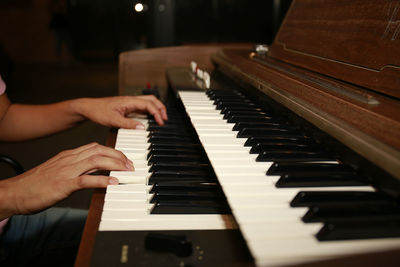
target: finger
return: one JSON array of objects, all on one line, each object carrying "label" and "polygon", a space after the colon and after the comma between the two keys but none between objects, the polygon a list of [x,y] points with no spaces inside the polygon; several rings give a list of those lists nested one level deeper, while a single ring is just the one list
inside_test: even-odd
[{"label": "finger", "polygon": [[117,159],[119,159],[122,161],[126,161],[131,164],[132,162],[120,151],[110,147],[105,146],[95,143],[94,145],[87,148],[87,149],[80,152],[81,157],[89,157],[95,155],[100,155]]},{"label": "finger", "polygon": [[93,142],[88,144],[87,144],[74,149],[65,150],[60,152],[55,156],[46,161],[48,163],[54,162],[61,159],[74,155],[81,153],[81,152],[96,146],[100,144]]},{"label": "finger", "polygon": [[119,118],[114,120],[114,121],[116,125],[118,125],[119,128],[130,129],[145,129],[145,126],[140,122],[131,118],[128,118],[120,116]]},{"label": "finger", "polygon": [[166,120],[168,120],[168,117],[166,109],[165,110],[161,110],[161,114],[163,119]]},{"label": "finger", "polygon": [[159,110],[161,114],[161,116],[164,120],[168,120],[167,112],[166,112],[167,110],[164,104],[158,99],[153,95],[143,95],[138,97],[144,99],[151,101]]},{"label": "finger", "polygon": [[78,175],[86,174],[95,170],[99,170],[120,171],[133,171],[134,169],[133,164],[132,166],[128,166],[123,162],[114,158],[98,155],[94,155],[80,161],[74,165],[74,170],[78,172],[77,176]]},{"label": "finger", "polygon": [[119,183],[117,178],[113,177],[97,175],[82,175],[72,180],[71,181],[71,186],[73,191],[80,190],[78,189],[93,188],[104,188],[108,186],[109,185],[114,185]]},{"label": "finger", "polygon": [[[87,160],[89,161],[93,161],[92,164],[98,164],[97,159],[100,160],[103,158],[111,160],[114,162],[119,162],[120,165],[124,165],[126,169],[131,170],[133,169],[133,165],[132,161],[127,158],[122,152],[109,147],[104,146],[97,144],[91,145],[93,146],[88,146],[86,150],[81,151],[73,156],[75,157],[73,161],[77,163],[78,162]],[[104,164],[110,163],[110,161],[105,161]],[[100,159],[97,158],[100,157]]]},{"label": "finger", "polygon": [[146,111],[151,114],[159,125],[164,125],[164,121],[163,121],[161,113],[159,109],[150,101],[144,100],[142,100],[138,102],[137,108],[141,110]]},{"label": "finger", "polygon": [[138,96],[138,98],[143,99],[149,101],[150,101],[159,109],[166,109],[165,105],[158,99],[153,95],[140,95],[142,96]]}]

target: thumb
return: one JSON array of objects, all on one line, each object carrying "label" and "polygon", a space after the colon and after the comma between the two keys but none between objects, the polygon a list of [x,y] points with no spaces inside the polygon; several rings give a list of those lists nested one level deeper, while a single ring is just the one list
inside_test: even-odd
[{"label": "thumb", "polygon": [[134,120],[130,118],[121,118],[117,123],[116,127],[127,129],[145,129],[145,127],[141,122]]},{"label": "thumb", "polygon": [[110,185],[114,184],[118,184],[118,179],[114,177],[97,175],[83,175],[76,178],[75,180],[75,186],[76,190],[87,188],[104,188]]}]

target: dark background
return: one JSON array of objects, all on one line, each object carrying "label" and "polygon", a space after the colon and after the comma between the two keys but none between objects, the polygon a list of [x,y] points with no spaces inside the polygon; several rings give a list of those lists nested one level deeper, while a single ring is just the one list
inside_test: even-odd
[{"label": "dark background", "polygon": [[[7,94],[13,102],[33,104],[40,104],[80,97],[99,97],[115,95],[117,91],[118,71],[117,66],[118,54],[124,51],[156,47],[208,43],[271,43],[292,0],[143,0],[146,9],[140,13],[134,12],[134,6],[140,1],[132,0],[0,0],[0,73],[7,84]],[[43,162],[63,150],[73,148],[94,141],[104,144],[108,133],[107,128],[86,122],[71,130],[36,140],[14,143],[0,142],[0,154],[6,154],[18,160],[26,170]],[[86,208],[89,204],[91,189],[75,193],[76,194],[59,205]],[[4,164],[0,164],[0,178],[10,177],[14,172]]]}]

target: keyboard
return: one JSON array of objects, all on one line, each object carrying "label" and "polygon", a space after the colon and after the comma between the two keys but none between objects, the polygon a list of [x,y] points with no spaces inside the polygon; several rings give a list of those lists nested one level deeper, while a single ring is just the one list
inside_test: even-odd
[{"label": "keyboard", "polygon": [[258,266],[282,265],[313,261],[350,254],[372,251],[385,250],[400,245],[399,210],[396,201],[377,192],[351,168],[343,164],[320,145],[299,130],[283,121],[266,107],[258,104],[242,92],[233,90],[209,90],[205,92],[196,92],[180,91],[179,95],[211,163],[241,231],[255,261]]},{"label": "keyboard", "polygon": [[134,162],[135,172],[111,172],[110,175],[118,178],[121,184],[108,186],[99,231],[103,232],[136,231],[224,231],[238,228],[256,266],[270,266],[294,264],[332,258],[344,255],[397,248],[400,244],[400,213],[395,200],[377,191],[363,179],[351,167],[344,164],[322,146],[295,126],[289,124],[249,95],[237,90],[209,90],[205,91],[179,91],[178,93],[188,117],[178,108],[173,105],[168,106],[169,120],[164,127],[159,126],[149,117],[135,114],[134,119],[141,121],[146,127],[146,131],[119,129],[115,147]]}]

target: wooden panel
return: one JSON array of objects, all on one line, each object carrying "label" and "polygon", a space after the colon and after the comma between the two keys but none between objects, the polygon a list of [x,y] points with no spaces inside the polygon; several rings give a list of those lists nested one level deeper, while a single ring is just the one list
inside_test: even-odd
[{"label": "wooden panel", "polygon": [[153,87],[158,87],[162,93],[167,87],[166,72],[166,68],[172,66],[189,67],[191,60],[196,61],[201,69],[212,70],[213,67],[210,59],[210,55],[215,53],[220,47],[251,47],[247,44],[228,44],[224,45],[206,45],[186,46],[148,49],[125,52],[120,55],[119,60],[119,95],[134,95],[141,94],[142,88],[143,90],[148,82]]},{"label": "wooden panel", "polygon": [[99,226],[102,211],[104,203],[105,189],[96,189],[93,194],[91,202],[89,212],[84,229],[81,240],[80,245],[74,267],[86,267],[90,266],[91,259],[94,245],[97,231]]},{"label": "wooden panel", "polygon": [[383,0],[379,1],[373,0],[304,0],[298,1],[294,0],[290,9],[269,52],[271,57],[352,83],[383,93],[400,98],[400,11],[400,0]]}]

